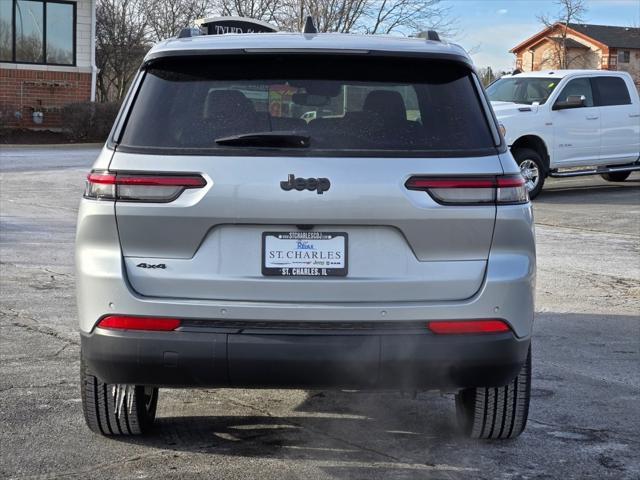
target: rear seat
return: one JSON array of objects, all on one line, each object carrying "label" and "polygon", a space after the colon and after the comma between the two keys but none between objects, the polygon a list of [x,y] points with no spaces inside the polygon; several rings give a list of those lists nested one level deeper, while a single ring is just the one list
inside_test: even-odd
[{"label": "rear seat", "polygon": [[[203,114],[203,118],[194,123],[201,123],[203,128],[191,128],[186,131],[183,139],[186,143],[201,146],[209,146],[216,137],[263,131],[284,131],[309,132],[316,147],[337,148],[383,148],[408,146],[426,142],[424,135],[424,129],[420,123],[407,120],[404,101],[399,92],[388,90],[372,90],[365,98],[362,111],[346,112],[343,117],[316,118],[308,123],[300,118],[275,117],[266,112],[256,112],[253,103],[240,92],[233,90],[222,90],[209,93]],[[229,110],[236,113],[232,116],[228,115]]]},{"label": "rear seat", "polygon": [[[353,149],[354,143],[364,148],[387,148],[393,146],[413,146],[426,143],[425,132],[421,123],[407,120],[406,109],[401,94],[395,91],[375,90],[369,93],[365,99],[362,111],[347,112],[343,117],[317,118],[308,123],[311,136],[320,142],[326,141],[332,143],[331,148],[340,148],[342,142]],[[357,137],[357,141],[353,142],[353,137]]]}]

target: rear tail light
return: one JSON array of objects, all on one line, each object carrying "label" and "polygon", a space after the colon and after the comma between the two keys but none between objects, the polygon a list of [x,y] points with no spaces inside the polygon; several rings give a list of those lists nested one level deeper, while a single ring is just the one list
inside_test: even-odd
[{"label": "rear tail light", "polygon": [[205,179],[199,175],[153,175],[100,172],[92,172],[88,175],[84,194],[84,198],[97,199],[130,201],[147,202],[170,202],[179,197],[185,189],[201,188],[206,185]]},{"label": "rear tail light", "polygon": [[118,330],[134,330],[157,331],[172,331],[178,328],[182,322],[178,319],[172,318],[146,317],[127,316],[115,315],[111,315],[105,317],[100,320],[97,326],[100,328]]},{"label": "rear tail light", "polygon": [[427,328],[437,334],[478,334],[501,333],[509,332],[510,328],[508,324],[502,320],[496,319],[487,319],[483,320],[462,320],[440,321],[431,321],[427,323]]},{"label": "rear tail light", "polygon": [[528,192],[522,175],[514,176],[482,177],[477,178],[467,177],[438,178],[432,177],[413,177],[408,180],[405,185],[407,189],[412,190],[425,191],[437,202],[444,205],[506,204],[523,204],[529,201]]}]

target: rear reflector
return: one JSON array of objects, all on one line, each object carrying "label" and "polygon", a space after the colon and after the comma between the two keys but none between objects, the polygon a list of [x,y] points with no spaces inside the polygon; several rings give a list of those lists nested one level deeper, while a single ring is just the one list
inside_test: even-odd
[{"label": "rear reflector", "polygon": [[447,321],[431,321],[427,323],[427,328],[437,334],[474,334],[499,333],[510,332],[510,327],[505,321],[494,319],[489,320],[467,320],[461,321],[457,320]]},{"label": "rear reflector", "polygon": [[519,175],[514,176],[482,177],[457,177],[445,178],[423,177],[413,177],[408,180],[405,185],[407,189],[427,192],[436,202],[446,205],[469,205],[492,204],[521,204],[529,201],[528,192],[526,188],[524,179]]},{"label": "rear reflector", "polygon": [[97,327],[106,329],[127,330],[165,331],[172,331],[179,327],[181,323],[180,319],[168,318],[146,317],[124,316],[113,315],[105,317],[99,321]]},{"label": "rear reflector", "polygon": [[96,199],[147,202],[170,202],[179,197],[185,189],[201,188],[206,185],[205,179],[199,175],[148,175],[105,172],[91,172],[88,176],[84,196],[85,198]]}]

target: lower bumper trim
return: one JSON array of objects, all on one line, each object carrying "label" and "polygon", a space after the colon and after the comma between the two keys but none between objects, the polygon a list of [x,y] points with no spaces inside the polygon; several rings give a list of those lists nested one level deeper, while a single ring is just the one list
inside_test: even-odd
[{"label": "lower bumper trim", "polygon": [[476,335],[436,335],[428,333],[358,334],[337,331],[311,335],[300,332],[268,332],[223,333],[184,331],[164,332],[112,331],[97,328],[91,334],[82,334],[82,354],[89,367],[105,382],[170,387],[314,388],[401,389],[451,389],[499,386],[506,384],[516,376],[526,358],[530,339],[520,339],[511,333]]}]

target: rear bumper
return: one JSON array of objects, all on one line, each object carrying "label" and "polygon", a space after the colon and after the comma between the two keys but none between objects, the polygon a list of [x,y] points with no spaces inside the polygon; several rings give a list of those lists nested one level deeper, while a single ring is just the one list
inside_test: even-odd
[{"label": "rear bumper", "polygon": [[317,332],[307,333],[281,331],[277,332],[246,329],[240,331],[218,330],[160,332],[114,331],[97,328],[91,333],[82,333],[82,354],[91,369],[103,380],[109,383],[142,384],[166,387],[342,388],[375,389],[458,389],[467,387],[504,385],[515,377],[526,359],[530,338],[518,338],[511,333],[482,335],[436,335],[426,332]]}]

